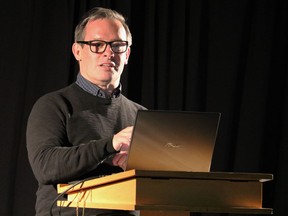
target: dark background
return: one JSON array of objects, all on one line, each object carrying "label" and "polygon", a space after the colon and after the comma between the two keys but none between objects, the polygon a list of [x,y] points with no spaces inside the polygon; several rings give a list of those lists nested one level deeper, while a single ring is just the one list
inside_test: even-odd
[{"label": "dark background", "polygon": [[83,0],[25,0],[11,1],[5,0],[0,3],[1,32],[0,37],[1,56],[0,60],[1,126],[0,164],[1,168],[0,194],[0,215],[9,216],[34,215],[35,192],[37,185],[28,163],[25,139],[26,122],[32,106],[41,95],[68,85],[73,81],[78,69],[71,52],[74,27],[83,13],[94,6],[103,6],[118,10],[127,17],[133,36],[132,54],[122,80],[125,95],[150,109],[208,111],[222,112],[222,117],[212,165],[212,171],[270,173],[274,175],[274,181],[264,184],[264,207],[274,208],[274,215],[285,216],[288,199],[287,179],[288,151],[288,81],[287,72],[288,48],[287,41],[288,1],[266,0],[136,0],[87,1]]}]

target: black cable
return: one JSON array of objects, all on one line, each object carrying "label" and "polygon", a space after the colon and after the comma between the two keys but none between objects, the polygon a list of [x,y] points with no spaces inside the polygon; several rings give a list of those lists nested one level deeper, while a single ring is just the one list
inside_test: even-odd
[{"label": "black cable", "polygon": [[[97,178],[102,177],[100,176],[94,176],[92,177],[86,178],[82,180],[80,180],[74,183],[68,188],[57,196],[53,201],[50,207],[50,216],[53,216],[53,207],[60,197],[61,198],[63,196],[70,190],[74,187],[86,181]],[[108,159],[114,156],[117,153],[113,153],[115,154],[112,154],[100,161],[96,166],[97,167]],[[61,209],[61,206],[60,207]]]}]

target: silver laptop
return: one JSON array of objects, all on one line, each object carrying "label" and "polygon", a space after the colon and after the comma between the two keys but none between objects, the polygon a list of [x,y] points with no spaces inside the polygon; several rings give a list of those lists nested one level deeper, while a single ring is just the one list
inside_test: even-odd
[{"label": "silver laptop", "polygon": [[126,170],[134,169],[139,170],[179,171],[200,172],[209,172],[211,164],[218,127],[220,119],[220,113],[175,111],[163,111],[139,110],[137,114],[128,157],[126,166]]}]

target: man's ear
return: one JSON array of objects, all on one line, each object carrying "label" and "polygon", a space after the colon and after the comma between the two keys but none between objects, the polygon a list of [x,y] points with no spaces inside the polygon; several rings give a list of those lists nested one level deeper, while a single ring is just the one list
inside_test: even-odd
[{"label": "man's ear", "polygon": [[72,51],[74,56],[77,61],[81,61],[81,54],[82,48],[80,44],[78,43],[73,43],[72,47]]},{"label": "man's ear", "polygon": [[129,58],[131,52],[131,48],[129,46],[126,52],[126,59],[125,63],[127,66]]}]

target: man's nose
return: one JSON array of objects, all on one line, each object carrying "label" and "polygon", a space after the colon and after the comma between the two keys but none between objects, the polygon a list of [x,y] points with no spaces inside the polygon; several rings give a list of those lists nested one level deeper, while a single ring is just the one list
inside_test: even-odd
[{"label": "man's nose", "polygon": [[104,55],[110,56],[114,55],[114,53],[112,49],[110,44],[107,44],[106,48],[104,52]]}]

